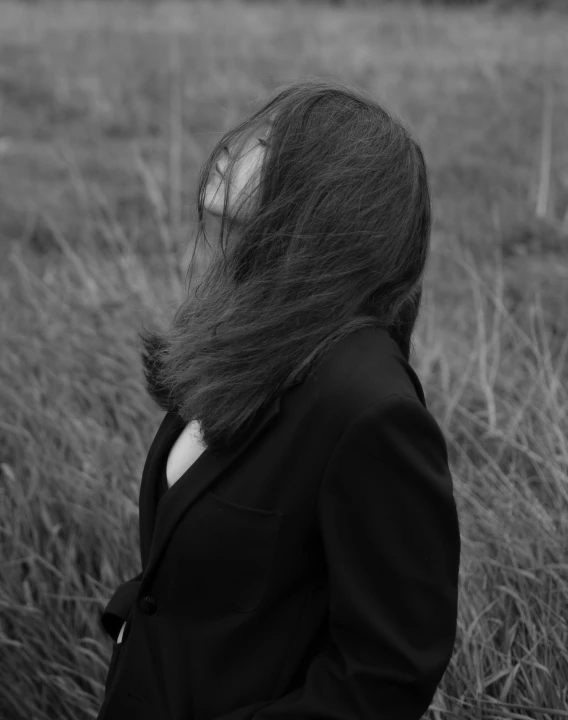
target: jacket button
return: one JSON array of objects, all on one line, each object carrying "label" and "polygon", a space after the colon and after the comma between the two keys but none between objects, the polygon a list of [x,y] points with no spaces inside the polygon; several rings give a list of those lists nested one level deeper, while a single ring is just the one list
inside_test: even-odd
[{"label": "jacket button", "polygon": [[140,610],[146,614],[152,615],[156,612],[157,608],[157,604],[155,600],[150,596],[146,596],[141,598],[139,602],[139,606]]}]

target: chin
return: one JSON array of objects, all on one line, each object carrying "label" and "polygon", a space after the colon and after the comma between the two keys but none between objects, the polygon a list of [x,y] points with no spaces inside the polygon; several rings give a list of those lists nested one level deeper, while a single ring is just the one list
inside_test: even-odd
[{"label": "chin", "polygon": [[223,202],[220,198],[221,193],[212,191],[214,192],[206,192],[205,194],[203,206],[205,211],[212,215],[218,216],[222,215],[223,211]]}]

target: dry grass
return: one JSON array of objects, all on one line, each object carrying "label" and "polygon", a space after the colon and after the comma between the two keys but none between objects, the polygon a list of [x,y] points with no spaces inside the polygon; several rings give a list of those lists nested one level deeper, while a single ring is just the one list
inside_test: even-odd
[{"label": "dry grass", "polygon": [[0,31],[0,473],[0,717],[6,720],[96,717],[111,646],[98,627],[97,614],[119,582],[139,571],[137,511],[139,481],[146,452],[161,415],[144,395],[135,334],[145,318],[168,318],[182,296],[197,171],[213,138],[275,84],[304,75],[338,75],[371,90],[409,120],[423,144],[432,173],[436,219],[424,312],[417,331],[414,364],[448,441],[462,528],[463,545],[459,626],[454,656],[427,716],[429,720],[511,718],[538,720],[568,717],[568,417],[566,354],[568,285],[568,20],[559,16],[492,15],[489,10],[448,11],[388,6],[376,11],[227,3],[152,6],[87,2],[45,5],[3,4]]}]

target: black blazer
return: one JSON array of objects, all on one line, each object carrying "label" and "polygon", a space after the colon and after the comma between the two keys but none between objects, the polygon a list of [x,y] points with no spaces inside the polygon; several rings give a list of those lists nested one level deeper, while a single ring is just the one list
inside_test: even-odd
[{"label": "black blazer", "polygon": [[114,646],[98,720],[419,720],[428,707],[449,663],[456,635],[460,534],[444,435],[426,405],[420,381],[386,331],[368,328],[351,333],[334,346],[315,374],[263,408],[237,449],[218,457],[206,449],[173,486],[158,500],[157,485],[172,446],[185,424],[175,412],[166,413],[149,450],[142,476],[139,501],[141,573],[118,587],[101,615],[102,626],[115,641],[123,620],[127,620],[123,642]]}]

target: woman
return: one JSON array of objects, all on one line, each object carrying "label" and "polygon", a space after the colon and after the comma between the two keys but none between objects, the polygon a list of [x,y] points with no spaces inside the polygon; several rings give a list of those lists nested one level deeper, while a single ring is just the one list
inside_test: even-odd
[{"label": "woman", "polygon": [[420,381],[409,363],[411,336],[418,314],[431,225],[429,188],[423,154],[407,129],[368,95],[341,82],[308,78],[282,87],[220,140],[202,169],[198,195],[199,232],[205,239],[204,212],[221,219],[218,249],[206,269],[202,291],[184,300],[168,331],[142,332],[142,357],[149,393],[166,413],[147,455],[140,489],[140,537],[142,573],[118,587],[102,614],[102,625],[115,642],[99,720],[403,720],[419,720],[428,707],[452,655],[456,635],[460,534],[445,440],[426,404]]}]

